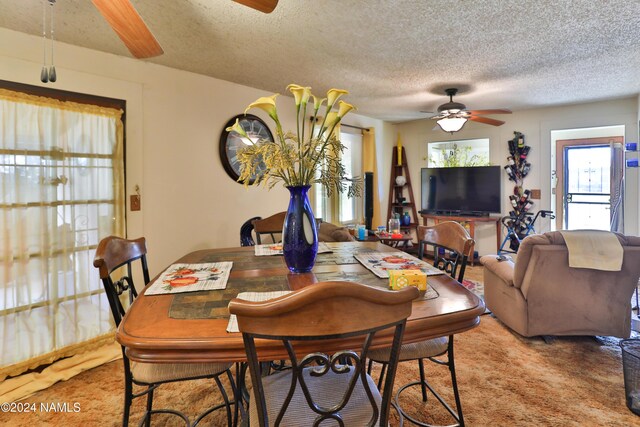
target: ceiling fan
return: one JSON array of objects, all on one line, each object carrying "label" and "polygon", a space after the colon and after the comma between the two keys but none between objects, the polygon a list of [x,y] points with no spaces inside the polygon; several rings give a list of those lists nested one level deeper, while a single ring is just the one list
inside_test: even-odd
[{"label": "ceiling fan", "polygon": [[[148,58],[160,55],[164,53],[162,48],[129,0],[92,0],[93,4],[100,12],[109,24],[118,35],[135,58]],[[269,13],[273,11],[279,0],[233,0],[236,2],[257,10],[264,13]]]},{"label": "ceiling fan", "polygon": [[453,133],[460,130],[468,120],[496,126],[500,126],[506,122],[482,116],[496,114],[511,114],[511,110],[505,109],[473,110],[468,110],[464,104],[453,101],[453,96],[458,92],[458,88],[449,88],[444,91],[450,98],[448,102],[439,106],[437,110],[438,114],[429,118],[436,120],[442,130]]}]

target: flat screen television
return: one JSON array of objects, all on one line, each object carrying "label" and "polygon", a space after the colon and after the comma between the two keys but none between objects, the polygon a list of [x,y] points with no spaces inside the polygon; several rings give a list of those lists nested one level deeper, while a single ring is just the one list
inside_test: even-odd
[{"label": "flat screen television", "polygon": [[501,212],[501,176],[502,168],[498,166],[478,167],[423,168],[421,168],[421,212],[432,214],[470,215],[484,215]]}]

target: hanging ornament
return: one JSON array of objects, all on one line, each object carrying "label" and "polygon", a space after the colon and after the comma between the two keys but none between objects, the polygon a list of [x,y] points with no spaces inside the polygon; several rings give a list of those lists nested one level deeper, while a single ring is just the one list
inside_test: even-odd
[{"label": "hanging ornament", "polygon": [[[43,66],[41,71],[40,80],[44,83],[57,81],[57,76],[54,63],[54,5],[57,0],[43,0],[43,29],[42,33],[43,37]],[[47,67],[47,60],[46,49],[47,44],[46,29],[46,17],[47,5],[51,6],[50,23],[51,53],[51,63],[50,67]]]},{"label": "hanging ornament", "polygon": [[51,65],[49,69],[49,82],[56,82],[57,78],[56,71],[54,63],[54,12],[55,8],[53,7],[56,0],[48,0],[51,7],[50,27],[51,49]]},{"label": "hanging ornament", "polygon": [[48,72],[46,64],[46,8],[47,4],[46,0],[43,0],[42,4],[43,6],[43,18],[42,22],[43,28],[42,32],[43,38],[43,65],[40,78],[43,83],[48,83]]}]

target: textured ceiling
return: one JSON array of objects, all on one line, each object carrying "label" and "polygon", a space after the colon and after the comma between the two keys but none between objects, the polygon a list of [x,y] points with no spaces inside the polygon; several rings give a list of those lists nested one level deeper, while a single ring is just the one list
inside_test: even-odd
[{"label": "textured ceiling", "polygon": [[[481,0],[438,1],[430,0],[281,0],[272,14],[263,14],[229,0],[132,0],[135,6],[165,50],[164,55],[148,61],[274,92],[281,92],[291,82],[313,87],[314,92],[321,93],[332,87],[347,88],[351,93],[348,100],[357,105],[361,114],[391,121],[401,121],[427,117],[421,110],[433,110],[446,101],[444,87],[463,87],[456,100],[474,109],[501,108],[520,109],[594,101],[632,96],[640,92],[640,0],[519,0],[515,1]],[[131,55],[89,0],[58,0],[56,4],[56,38],[63,42],[125,56]],[[42,0],[0,0],[0,26],[35,35],[42,34]]]}]

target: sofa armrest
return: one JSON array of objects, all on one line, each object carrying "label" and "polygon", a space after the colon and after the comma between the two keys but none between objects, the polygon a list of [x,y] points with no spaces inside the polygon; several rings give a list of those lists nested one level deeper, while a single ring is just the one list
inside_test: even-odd
[{"label": "sofa armrest", "polygon": [[514,268],[515,264],[510,258],[506,260],[502,261],[498,260],[496,255],[486,255],[481,257],[480,261],[486,269],[490,271],[504,282],[508,286],[514,286],[514,280],[513,282],[514,272]]}]

